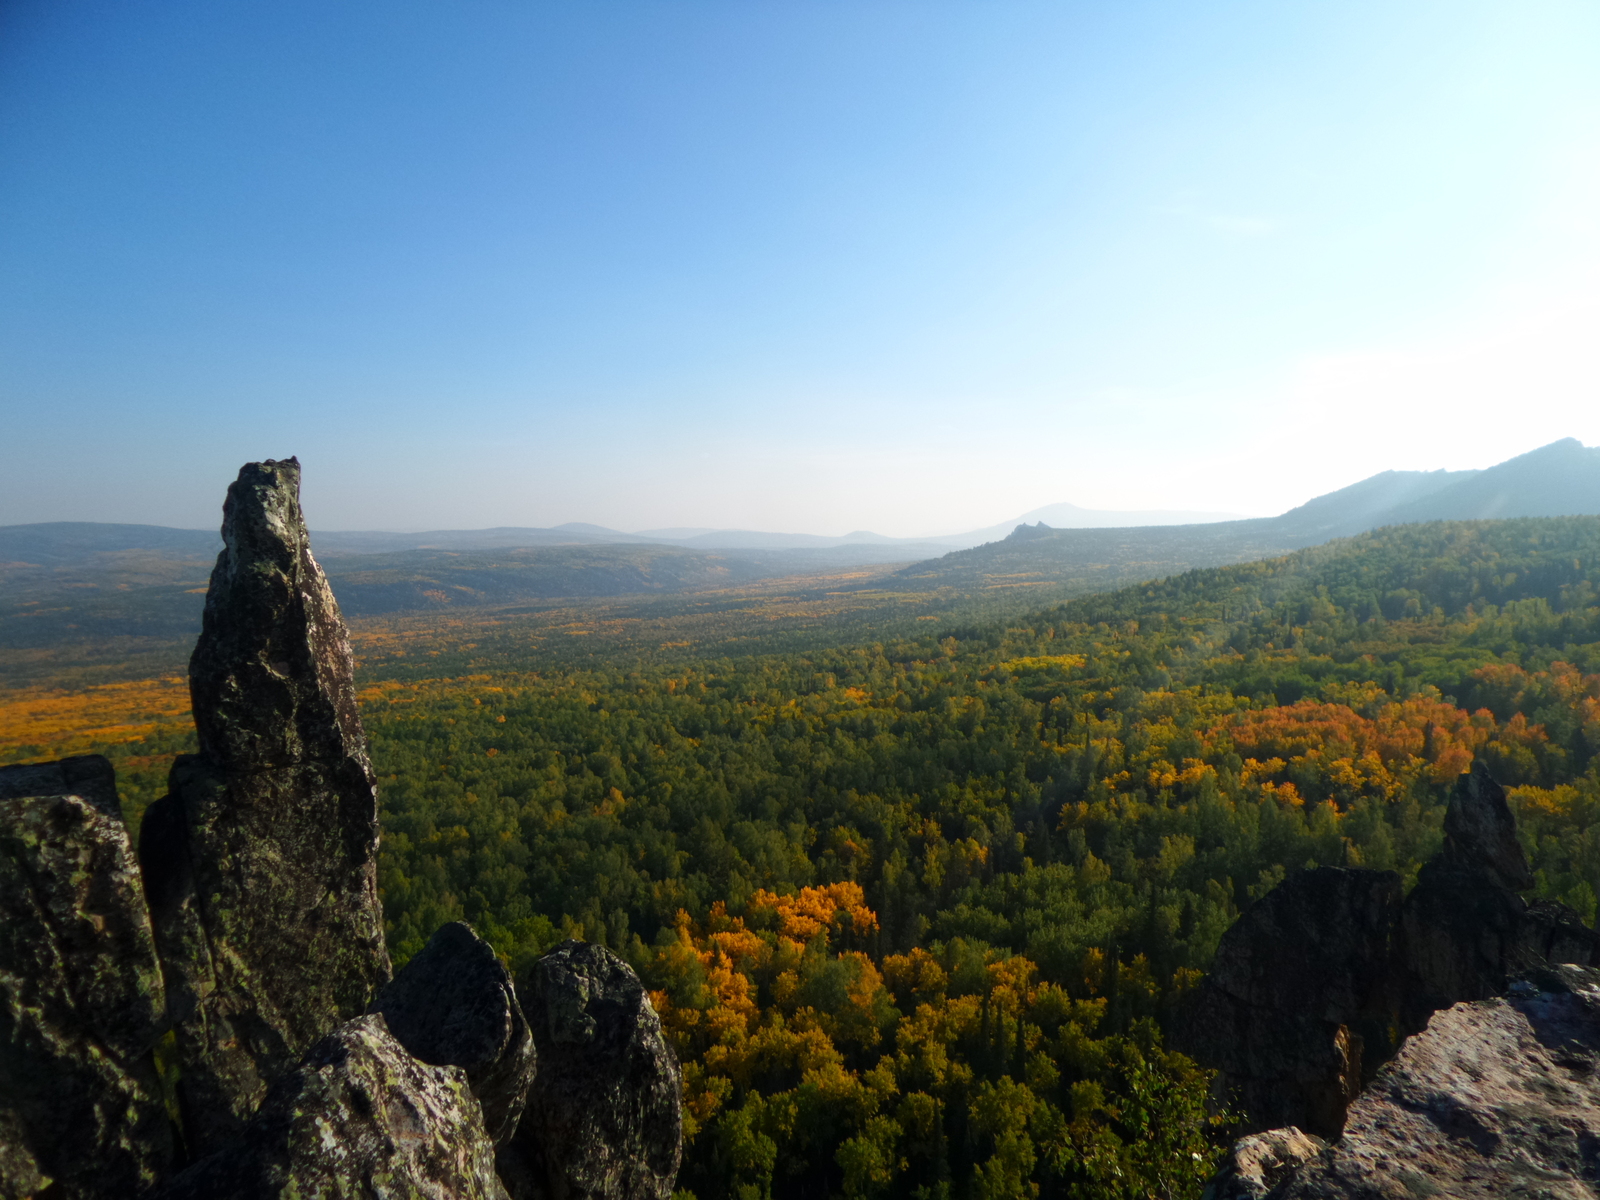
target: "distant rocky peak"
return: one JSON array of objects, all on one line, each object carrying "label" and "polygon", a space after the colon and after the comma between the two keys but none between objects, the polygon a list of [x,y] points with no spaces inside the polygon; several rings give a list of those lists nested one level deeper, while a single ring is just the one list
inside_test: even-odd
[{"label": "distant rocky peak", "polygon": [[1032,526],[1025,523],[1019,524],[1005,540],[1013,542],[1033,539],[1050,535],[1057,531],[1040,520]]}]

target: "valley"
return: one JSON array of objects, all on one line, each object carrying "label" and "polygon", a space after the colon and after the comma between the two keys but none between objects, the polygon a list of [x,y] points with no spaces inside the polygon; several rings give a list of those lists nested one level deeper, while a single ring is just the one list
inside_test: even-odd
[{"label": "valley", "polygon": [[[1385,868],[1409,885],[1442,844],[1446,796],[1474,758],[1506,785],[1538,897],[1566,904],[1590,924],[1600,910],[1600,516],[1396,523],[1294,548],[1285,523],[1016,533],[1001,542],[916,563],[807,563],[744,552],[616,545],[324,556],[347,617],[382,805],[380,879],[389,948],[404,963],[443,921],[467,920],[517,972],[568,936],[607,946],[639,971],[684,1068],[686,1192],[698,1197],[990,1193],[1101,1197],[1198,1194],[1233,1126],[1206,1108],[1207,1073],[1167,1044],[1173,1023],[1239,913],[1303,866]],[[175,756],[195,751],[184,669],[207,573],[205,546],[60,552],[54,561],[8,568],[0,763],[101,752],[112,760],[130,827],[163,792]]]}]

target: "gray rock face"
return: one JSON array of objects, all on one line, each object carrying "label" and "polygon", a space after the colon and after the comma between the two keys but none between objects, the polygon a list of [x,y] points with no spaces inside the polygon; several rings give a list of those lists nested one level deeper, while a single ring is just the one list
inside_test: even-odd
[{"label": "gray rock face", "polygon": [[1475,760],[1470,771],[1460,777],[1447,809],[1444,825],[1445,839],[1438,861],[1450,869],[1481,872],[1492,883],[1507,890],[1519,892],[1532,888],[1534,879],[1516,835],[1515,822],[1503,789],[1492,777],[1482,760]]},{"label": "gray rock face", "polygon": [[328,1029],[363,1012],[390,974],[376,885],[377,797],[352,683],[352,660],[338,608],[310,549],[298,499],[299,465],[295,459],[246,464],[227,494],[222,532],[225,545],[214,570],[189,677],[201,752],[174,764],[167,796],[150,807],[142,825],[140,854],[182,1062],[180,1099],[190,1148],[203,1155],[238,1132],[262,1099],[270,1081]]},{"label": "gray rock face", "polygon": [[1540,983],[1513,988],[1514,998],[1461,1003],[1435,1014],[1423,1032],[1409,1039],[1351,1108],[1343,1136],[1271,1193],[1275,1200],[1335,1200],[1425,1196],[1480,1200],[1546,1197],[1592,1200],[1600,1185],[1600,973],[1572,968],[1534,973]]},{"label": "gray rock face", "polygon": [[1190,1001],[1173,1041],[1176,1047],[1219,1071],[1217,1100],[1241,1112],[1249,1129],[1295,1126],[1327,1138],[1337,1134],[1364,1078],[1393,1052],[1399,1009],[1401,880],[1394,872],[1321,868],[1296,873],[1246,910],[1222,939],[1212,969]]},{"label": "gray rock face", "polygon": [[633,970],[603,947],[569,940],[538,961],[518,985],[538,1051],[539,1067],[517,1135],[500,1157],[502,1175],[517,1200],[669,1200],[681,1156],[681,1079],[678,1062],[662,1035],[659,1020]]},{"label": "gray rock face", "polygon": [[425,1063],[462,1067],[483,1110],[484,1125],[495,1143],[505,1142],[515,1131],[536,1069],[534,1044],[510,977],[489,946],[462,922],[444,924],[380,993],[371,1010],[383,1015],[392,1034],[410,1052]]},{"label": "gray rock face", "polygon": [[1462,1000],[1485,999],[1502,993],[1514,974],[1544,962],[1600,963],[1600,934],[1584,926],[1577,914],[1559,902],[1541,901],[1530,905],[1517,893],[1533,883],[1503,791],[1479,761],[1459,782],[1452,795],[1445,819],[1446,842],[1441,852],[1424,867],[1405,907],[1403,920],[1408,969],[1403,1027],[1409,1032],[1422,1028],[1431,1013]]},{"label": "gray rock face", "polygon": [[1265,1131],[1240,1139],[1233,1144],[1227,1161],[1206,1187],[1201,1200],[1263,1200],[1275,1187],[1308,1161],[1326,1149],[1326,1142],[1293,1127]]},{"label": "gray rock face", "polygon": [[150,1051],[166,1026],[163,984],[137,867],[120,811],[111,764],[97,755],[0,769],[0,1196],[30,1196],[53,1180],[65,1197],[136,1196],[155,1183],[172,1158],[171,1129]]},{"label": "gray rock face", "polygon": [[1455,1003],[1498,996],[1516,973],[1550,962],[1600,963],[1600,936],[1567,907],[1547,900],[1529,904],[1516,891],[1533,883],[1504,793],[1480,762],[1458,781],[1447,810],[1445,846],[1421,871],[1418,885],[1402,904],[1399,878],[1391,873],[1323,868],[1295,873],[1246,911],[1223,938],[1211,972],[1192,996],[1174,1033],[1174,1045],[1220,1071],[1213,1101],[1239,1112],[1248,1131],[1294,1126],[1325,1138],[1339,1135],[1345,1109],[1377,1068],[1395,1053],[1398,1036],[1423,1029],[1432,1013]]},{"label": "gray rock face", "polygon": [[352,1020],[316,1043],[293,1070],[273,1084],[261,1109],[236,1142],[176,1176],[161,1194],[164,1200],[271,1200],[305,1197],[415,1197],[421,1200],[503,1200],[506,1194],[494,1171],[494,1151],[463,1070],[420,1063],[388,1032],[381,1014]]}]

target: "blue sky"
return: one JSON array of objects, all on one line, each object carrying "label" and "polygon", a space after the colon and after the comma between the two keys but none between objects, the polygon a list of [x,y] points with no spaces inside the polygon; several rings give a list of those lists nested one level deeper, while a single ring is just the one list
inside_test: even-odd
[{"label": "blue sky", "polygon": [[981,526],[1047,503],[1272,513],[1381,469],[1483,466],[1564,435],[1600,441],[1600,9],[1590,3],[1057,3],[752,0],[110,2],[10,0],[0,8],[0,399],[6,436],[0,523],[74,518],[208,526],[240,461],[298,453],[314,526],[405,529],[592,521],[624,528],[693,525],[914,534]]}]

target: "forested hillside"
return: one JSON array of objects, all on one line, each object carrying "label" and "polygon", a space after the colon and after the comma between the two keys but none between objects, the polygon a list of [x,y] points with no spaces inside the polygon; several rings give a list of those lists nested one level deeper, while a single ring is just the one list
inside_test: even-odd
[{"label": "forested hillside", "polygon": [[[366,642],[363,700],[385,804],[382,880],[392,948],[402,960],[444,919],[468,918],[515,966],[567,934],[610,944],[640,969],[685,1063],[690,1127],[681,1187],[698,1196],[1196,1196],[1221,1131],[1203,1118],[1204,1075],[1162,1047],[1163,1030],[1241,908],[1304,864],[1390,866],[1409,878],[1437,847],[1447,786],[1477,754],[1510,786],[1540,890],[1594,919],[1600,880],[1600,517],[1394,527],[1266,562],[1203,570],[1048,609],[1008,624],[895,623],[898,639],[733,658],[626,648],[575,658],[551,642],[431,655],[421,631],[400,650]],[[176,682],[128,689],[155,731],[117,744],[109,689],[100,740],[10,745],[7,758],[109,748],[134,819],[189,736],[175,722]],[[539,669],[459,671],[498,659]],[[56,717],[37,699],[39,729]]]},{"label": "forested hillside", "polygon": [[1599,780],[1590,760],[1600,744],[1600,519],[1578,518],[1395,528],[1269,563],[1206,571],[1040,613],[1011,628],[945,629],[923,641],[699,665],[371,686],[366,709],[386,792],[384,892],[399,954],[414,950],[441,920],[464,915],[516,961],[571,933],[616,947],[646,975],[686,1062],[694,1124],[682,1185],[700,1195],[905,1194],[1191,1195],[1209,1160],[1197,1073],[1160,1049],[1161,1029],[1242,906],[1303,864],[1364,864],[1412,873],[1437,846],[1445,790],[1476,753],[1512,785],[1541,889],[1593,918],[1600,879]]},{"label": "forested hillside", "polygon": [[897,583],[906,588],[1021,588],[1051,584],[1078,594],[1109,591],[1139,581],[1202,568],[1262,559],[1382,527],[1426,521],[1600,514],[1600,452],[1569,437],[1480,471],[1388,471],[1316,498],[1279,516],[1186,526],[1109,529],[1025,528],[1004,539],[902,569]]}]

